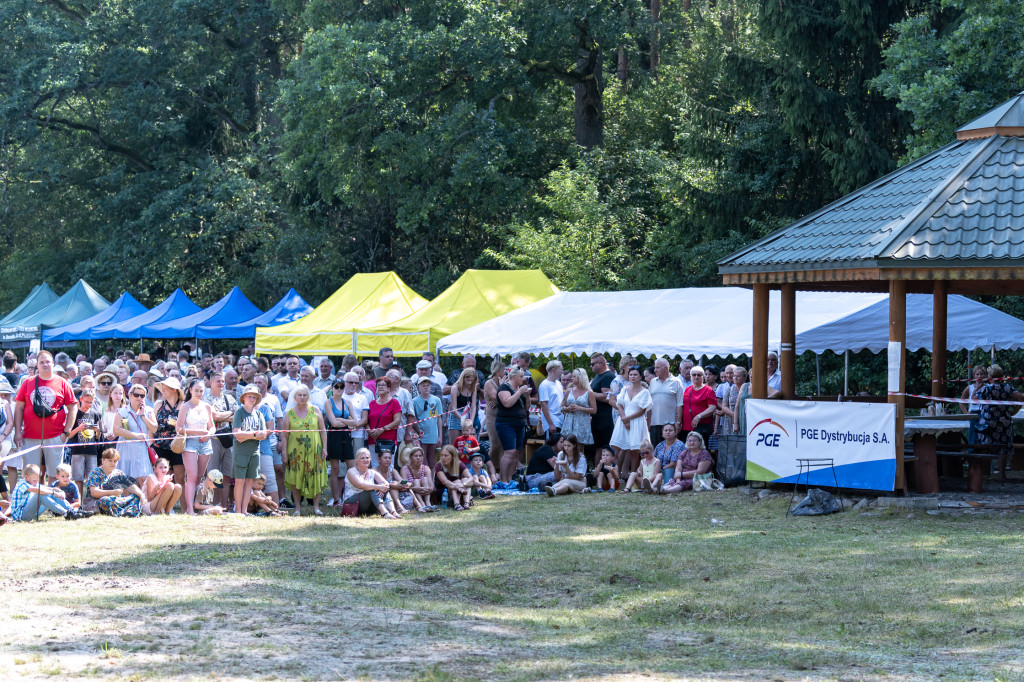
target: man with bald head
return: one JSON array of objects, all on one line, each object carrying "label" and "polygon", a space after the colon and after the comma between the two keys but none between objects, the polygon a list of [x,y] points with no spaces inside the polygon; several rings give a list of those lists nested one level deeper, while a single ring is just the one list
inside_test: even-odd
[{"label": "man with bald head", "polygon": [[652,399],[652,408],[647,414],[650,430],[651,443],[656,447],[663,439],[662,431],[664,426],[672,423],[678,431],[681,424],[684,393],[684,388],[679,378],[671,374],[668,360],[664,358],[657,358],[654,364],[655,376],[650,383],[649,389]]},{"label": "man with bald head", "polygon": [[[451,394],[452,388],[460,376],[463,370],[471,368],[476,368],[476,357],[471,354],[466,354],[463,359],[461,368],[451,373],[448,379],[447,385],[443,389],[443,395],[447,396]],[[481,370],[476,370],[478,377],[478,388],[483,386],[486,378]]]}]

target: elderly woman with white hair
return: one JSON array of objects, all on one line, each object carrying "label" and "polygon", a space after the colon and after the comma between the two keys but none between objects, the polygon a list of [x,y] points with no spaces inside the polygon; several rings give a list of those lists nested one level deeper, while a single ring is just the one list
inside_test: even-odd
[{"label": "elderly woman with white hair", "polygon": [[520,455],[525,445],[526,433],[528,426],[528,407],[531,387],[525,380],[525,372],[521,366],[514,366],[509,369],[506,380],[499,388],[497,394],[498,402],[495,423],[496,433],[504,450],[500,462],[500,479],[504,484],[510,482],[520,463]]},{"label": "elderly woman with white hair", "polygon": [[[688,434],[686,441],[686,449],[680,454],[676,463],[675,472],[671,479],[665,479],[661,492],[667,494],[680,492],[692,489],[694,476],[707,473],[711,470],[714,461],[706,448],[704,439],[699,432],[693,431]],[[664,475],[668,477],[668,471]]]},{"label": "elderly woman with white hair", "polygon": [[292,490],[295,517],[301,515],[301,503],[303,498],[312,499],[314,516],[323,516],[319,506],[322,491],[328,486],[327,459],[327,437],[323,415],[318,407],[310,403],[310,390],[304,383],[292,390],[296,405],[286,411],[287,429],[281,434],[284,445],[285,485]]}]

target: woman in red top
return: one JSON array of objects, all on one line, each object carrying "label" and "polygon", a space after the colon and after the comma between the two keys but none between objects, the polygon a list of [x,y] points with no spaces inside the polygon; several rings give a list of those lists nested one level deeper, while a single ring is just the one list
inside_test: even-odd
[{"label": "woman in red top", "polygon": [[717,408],[717,397],[715,391],[705,383],[705,372],[700,366],[694,366],[690,372],[692,385],[686,389],[684,393],[682,414],[683,418],[683,431],[687,433],[694,431],[700,433],[706,443],[712,434],[714,414]]},{"label": "woman in red top", "polygon": [[[401,407],[399,401],[391,397],[389,381],[384,377],[380,377],[376,382],[377,396],[375,400],[370,402],[367,427],[368,444],[375,447],[380,441],[380,447],[385,447],[394,453],[396,449],[397,429],[401,421]],[[374,454],[378,452],[380,448],[374,447]],[[376,457],[374,457],[374,466],[376,466]]]}]

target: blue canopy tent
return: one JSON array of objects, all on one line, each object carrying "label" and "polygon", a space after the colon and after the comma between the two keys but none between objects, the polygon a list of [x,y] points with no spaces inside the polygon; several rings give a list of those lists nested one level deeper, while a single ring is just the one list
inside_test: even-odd
[{"label": "blue canopy tent", "polygon": [[148,309],[129,293],[125,292],[106,309],[92,316],[75,323],[49,329],[44,329],[42,333],[42,340],[44,345],[60,345],[64,342],[80,340],[91,340],[99,337],[93,335],[93,329],[106,324],[121,322],[145,313]]},{"label": "blue canopy tent", "polygon": [[199,306],[194,303],[178,288],[171,295],[157,306],[143,313],[125,320],[105,324],[95,328],[91,332],[89,338],[94,339],[143,339],[142,329],[147,325],[159,324],[186,316],[201,310]]},{"label": "blue canopy tent", "polygon": [[25,344],[34,339],[41,339],[41,329],[73,323],[94,315],[108,308],[111,304],[83,280],[79,279],[77,283],[63,295],[49,305],[33,314],[20,318],[0,327],[0,340],[6,343]]},{"label": "blue canopy tent", "polygon": [[292,288],[270,309],[266,313],[240,323],[225,325],[202,324],[197,328],[196,339],[250,339],[255,337],[255,327],[270,327],[283,324],[297,320],[308,314],[314,309]]},{"label": "blue canopy tent", "polygon": [[43,309],[58,299],[58,295],[52,290],[46,282],[35,286],[22,302],[13,310],[0,320],[0,326],[5,326],[20,319],[33,314]]},{"label": "blue canopy tent", "polygon": [[209,307],[180,317],[146,325],[142,329],[143,337],[165,339],[178,338],[197,338],[199,325],[218,326],[233,325],[259,316],[264,313],[247,299],[240,289],[236,286],[224,297]]}]

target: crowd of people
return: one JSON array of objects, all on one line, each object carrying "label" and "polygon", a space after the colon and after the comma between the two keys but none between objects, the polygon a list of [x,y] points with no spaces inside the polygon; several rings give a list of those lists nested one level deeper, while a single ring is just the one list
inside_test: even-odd
[{"label": "crowd of people", "polygon": [[[465,355],[456,371],[444,373],[433,354],[425,353],[408,374],[387,347],[363,363],[349,354],[336,367],[330,358],[258,357],[249,348],[237,353],[198,353],[186,345],[182,350],[138,354],[110,349],[95,359],[44,350],[30,355],[24,365],[7,351],[0,383],[0,458],[8,476],[0,478],[0,511],[5,519],[37,518],[45,509],[73,520],[97,513],[114,516],[154,514],[302,514],[323,515],[323,502],[345,514],[376,514],[392,520],[410,512],[431,513],[444,506],[461,512],[499,492],[531,490],[551,495],[608,491],[672,494],[691,489],[694,477],[709,474],[719,439],[745,433],[744,401],[750,396],[749,372],[741,366],[700,366],[684,358],[675,375],[664,357],[644,369],[628,354],[614,370],[603,353],[590,356],[590,372],[581,367],[568,371],[555,359],[532,371],[529,353],[494,359],[485,376],[473,355]],[[1002,369],[980,370],[965,395],[1009,400],[1022,398],[1001,381]],[[981,412],[982,433],[972,433],[971,440],[996,442],[1008,428],[997,407],[980,404],[963,408]],[[781,388],[777,357],[770,353],[766,369],[770,395]],[[543,440],[524,461],[529,433]]]},{"label": "crowd of people", "polygon": [[[710,468],[707,440],[742,429],[742,401],[748,394],[745,369],[729,366],[722,372],[684,360],[677,378],[663,358],[645,371],[627,354],[616,373],[602,354],[592,355],[590,367],[566,372],[556,359],[532,372],[529,353],[516,353],[508,365],[498,357],[484,376],[474,355],[463,356],[460,368],[446,375],[432,353],[425,353],[408,375],[388,347],[362,363],[350,354],[337,366],[326,356],[306,362],[296,356],[257,357],[249,348],[236,353],[196,353],[188,343],[180,350],[138,354],[111,349],[96,359],[43,350],[29,355],[24,365],[8,350],[0,383],[0,440],[7,478],[0,479],[4,518],[35,518],[45,509],[74,520],[92,515],[135,516],[146,514],[301,514],[305,504],[312,515],[323,516],[322,501],[349,514],[375,513],[391,520],[411,511],[430,514],[444,505],[461,512],[503,490],[535,488],[550,495],[607,490],[671,493],[688,489],[693,476]],[[528,433],[546,439],[523,466]],[[692,457],[684,457],[692,440],[676,438],[682,432],[696,436]]]}]

